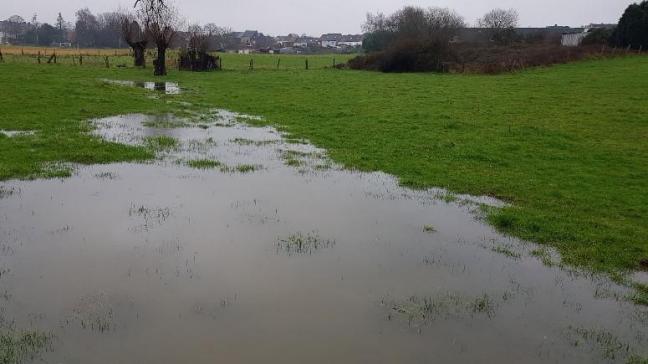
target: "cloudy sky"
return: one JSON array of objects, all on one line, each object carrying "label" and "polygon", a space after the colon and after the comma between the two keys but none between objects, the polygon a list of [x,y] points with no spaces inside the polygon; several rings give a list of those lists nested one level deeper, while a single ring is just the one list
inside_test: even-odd
[{"label": "cloudy sky", "polygon": [[[521,26],[542,26],[555,24],[577,26],[591,23],[616,22],[623,11],[634,0],[326,0],[322,1],[304,0],[245,0],[241,1],[223,0],[174,0],[177,6],[188,23],[206,23],[211,22],[237,30],[254,29],[273,35],[286,34],[290,32],[317,35],[329,32],[358,33],[368,11],[390,13],[405,5],[434,6],[451,7],[462,15],[471,23],[491,8],[516,8],[520,14]],[[61,12],[67,21],[73,20],[75,10],[88,6],[94,13],[132,7],[132,0],[0,0],[0,19],[5,19],[12,15],[17,14],[29,19],[37,12],[39,22],[54,22],[57,14]]]}]

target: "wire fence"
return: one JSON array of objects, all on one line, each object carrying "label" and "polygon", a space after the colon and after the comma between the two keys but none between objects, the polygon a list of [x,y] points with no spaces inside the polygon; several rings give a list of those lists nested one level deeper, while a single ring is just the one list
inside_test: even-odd
[{"label": "wire fence", "polygon": [[[11,63],[56,64],[103,67],[133,67],[132,52],[128,49],[84,49],[62,48],[0,46],[0,62]],[[332,68],[344,64],[356,55],[348,54],[302,55],[276,54],[255,54],[217,53],[210,53],[220,59],[219,64],[223,70],[252,71],[259,70],[312,70]],[[167,55],[167,68],[178,68],[179,50],[168,50]],[[152,67],[157,52],[148,50],[146,54],[146,64]]]}]

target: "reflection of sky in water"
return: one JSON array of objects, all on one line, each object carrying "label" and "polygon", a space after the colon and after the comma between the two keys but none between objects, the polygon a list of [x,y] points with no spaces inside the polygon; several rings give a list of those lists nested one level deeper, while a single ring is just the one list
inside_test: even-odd
[{"label": "reflection of sky in water", "polygon": [[143,82],[135,81],[119,80],[115,80],[103,79],[104,83],[114,84],[123,86],[144,88],[148,90],[162,92],[166,94],[171,95],[179,94],[181,91],[178,84],[173,82]]}]

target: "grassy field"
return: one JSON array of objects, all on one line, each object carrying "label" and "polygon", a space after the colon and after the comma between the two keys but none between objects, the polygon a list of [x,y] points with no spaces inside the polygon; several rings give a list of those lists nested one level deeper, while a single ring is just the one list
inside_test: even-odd
[{"label": "grassy field", "polygon": [[[83,66],[105,67],[106,56],[111,67],[120,66],[131,66],[133,62],[129,49],[82,49],[42,47],[0,46],[0,50],[6,63],[17,63],[38,64],[39,55],[41,63],[46,63],[51,55],[56,54],[56,63],[66,65],[79,65],[79,59],[81,55]],[[253,66],[255,70],[305,70],[307,59],[309,70],[332,68],[334,64],[345,63],[355,55],[348,54],[312,55],[250,54],[213,53],[213,55],[221,57],[224,70],[250,70],[250,60],[253,60]],[[170,50],[168,54],[168,67],[177,69],[178,50]],[[147,65],[152,65],[155,55],[153,51],[149,50],[146,56]]]},{"label": "grassy field", "polygon": [[[103,84],[99,78],[152,81],[152,69],[82,67],[67,65],[38,65],[27,62],[0,63],[0,81],[4,87],[0,95],[0,130],[37,130],[35,135],[10,138],[0,136],[0,179],[66,174],[50,165],[54,162],[100,163],[151,158],[150,150],[107,143],[88,136],[87,118],[132,112],[166,112],[182,108],[172,101],[187,101],[201,107],[219,107],[265,116],[268,121],[329,150],[331,156],[348,167],[368,171],[381,170],[398,176],[405,185],[418,187],[441,186],[458,193],[493,196],[512,203],[510,207],[489,212],[488,219],[500,230],[522,238],[557,247],[566,264],[609,273],[638,269],[648,256],[648,58],[640,56],[577,63],[498,76],[419,74],[385,74],[327,69],[272,69],[269,55],[265,66],[253,72],[227,70],[228,62],[245,65],[250,58],[232,55],[232,60],[224,59],[226,71],[206,74],[173,71],[166,79],[177,81],[186,91],[180,95],[149,99],[147,91]],[[648,302],[647,287],[641,287],[639,299]],[[297,56],[286,63],[304,61]]]}]

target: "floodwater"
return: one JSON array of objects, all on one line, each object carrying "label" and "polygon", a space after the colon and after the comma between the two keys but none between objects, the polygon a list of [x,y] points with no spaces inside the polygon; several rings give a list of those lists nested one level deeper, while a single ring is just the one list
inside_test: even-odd
[{"label": "floodwater", "polygon": [[129,87],[134,87],[143,88],[152,91],[156,91],[164,93],[168,95],[175,95],[180,94],[181,90],[178,84],[174,82],[143,82],[139,81],[119,80],[102,79],[102,81],[106,83]]},{"label": "floodwater", "polygon": [[50,363],[437,363],[454,362],[477,363],[566,363],[626,362],[634,356],[648,355],[648,311],[622,299],[629,291],[606,280],[543,264],[557,258],[549,250],[500,235],[479,219],[479,204],[499,204],[489,199],[446,195],[442,190],[414,191],[400,187],[395,179],[382,173],[360,173],[341,169],[326,158],[325,152],[306,144],[289,144],[277,130],[240,125],[241,116],[218,110],[198,124],[174,123],[171,117],[129,115],[97,120],[97,133],[108,140],[137,145],[161,135],[176,138],[178,146],[161,151],[158,162],[77,167],[75,177],[63,180],[11,181],[0,184],[0,281],[2,316],[16,328],[41,330],[54,336],[48,351],[35,360]]}]

